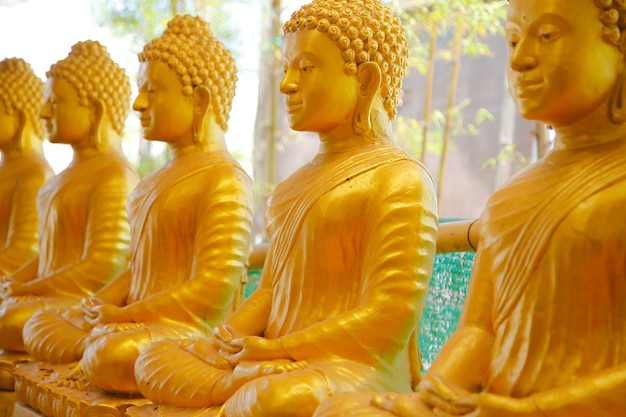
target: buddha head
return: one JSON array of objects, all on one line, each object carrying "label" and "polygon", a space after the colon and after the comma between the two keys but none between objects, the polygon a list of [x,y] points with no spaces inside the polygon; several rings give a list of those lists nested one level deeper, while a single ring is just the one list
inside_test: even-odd
[{"label": "buddha head", "polygon": [[[9,58],[0,61],[0,132],[2,132],[0,139],[0,149],[20,149],[28,144],[22,142],[31,140],[41,141],[45,134],[43,123],[39,117],[39,113],[43,104],[43,96],[44,84],[42,80],[35,75],[30,65],[21,58]],[[23,135],[24,130],[28,124],[35,135]]]},{"label": "buddha head", "polygon": [[626,2],[622,0],[510,0],[506,27],[509,49],[508,81],[511,93],[522,116],[528,119],[540,121],[554,126],[557,130],[562,127],[575,128],[596,125],[602,120],[609,120],[615,123],[622,123],[626,118],[626,113],[623,109],[626,91],[624,87],[624,39],[622,32],[626,22]]},{"label": "buddha head", "polygon": [[231,53],[212,33],[207,22],[196,16],[181,15],[173,17],[163,34],[146,45],[139,55],[140,67],[138,80],[139,86],[139,94],[132,107],[141,113],[141,122],[144,129],[144,137],[149,140],[158,140],[181,145],[196,143],[203,143],[207,140],[204,127],[207,121],[206,114],[210,116],[224,133],[228,128],[229,113],[235,93],[237,78],[237,69]]},{"label": "buddha head", "polygon": [[287,110],[292,128],[322,133],[341,124],[348,124],[358,134],[366,134],[370,129],[388,125],[396,117],[398,98],[407,65],[407,45],[404,29],[398,17],[393,17],[390,10],[377,0],[315,0],[297,10],[284,25],[283,65],[285,73],[280,90],[287,95]]},{"label": "buddha head", "polygon": [[87,40],[74,45],[66,58],[52,65],[47,73],[46,100],[40,116],[46,120],[50,142],[74,144],[84,142],[86,146],[98,148],[103,140],[108,140],[110,135],[101,135],[102,129],[108,128],[119,138],[122,134],[129,107],[131,93],[129,80],[124,70],[112,60],[106,48],[96,41]]}]

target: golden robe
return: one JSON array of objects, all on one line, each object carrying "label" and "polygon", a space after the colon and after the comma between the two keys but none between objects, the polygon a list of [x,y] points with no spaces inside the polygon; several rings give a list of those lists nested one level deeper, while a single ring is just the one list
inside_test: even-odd
[{"label": "golden robe", "polygon": [[100,153],[75,159],[67,168],[47,182],[40,190],[37,200],[39,219],[40,255],[14,273],[15,279],[32,285],[32,294],[9,297],[0,303],[0,348],[23,351],[22,330],[25,322],[37,311],[53,307],[73,307],[78,305],[81,299],[92,295],[116,275],[125,265],[129,240],[129,227],[126,212],[126,203],[130,193],[138,181],[138,176],[127,160],[118,153]]},{"label": "golden robe", "polygon": [[[482,253],[477,261],[487,265],[480,271],[493,278],[493,329],[495,340],[485,386],[486,391],[506,396],[522,397],[566,387],[570,384],[626,365],[626,182],[626,140],[586,148],[555,151],[513,179],[490,199],[481,220],[484,225],[481,240]],[[573,396],[571,413],[587,410],[585,416],[599,416],[626,415],[626,377],[623,382],[595,397],[591,396],[582,401]],[[594,382],[599,387],[610,381],[601,377]]]},{"label": "golden robe", "polygon": [[252,187],[250,177],[227,152],[200,152],[176,158],[141,182],[130,197],[128,206],[131,226],[131,245],[129,267],[130,280],[119,297],[134,322],[102,324],[91,327],[83,318],[82,311],[52,310],[40,313],[29,321],[24,332],[28,351],[38,358],[53,362],[69,362],[82,359],[82,368],[88,380],[100,388],[110,391],[135,392],[133,370],[135,358],[150,342],[166,338],[178,338],[207,335],[233,311],[239,297],[241,281],[246,271],[245,264],[251,247]]},{"label": "golden robe", "polygon": [[409,392],[419,380],[419,358],[416,342],[416,328],[426,297],[435,249],[437,219],[432,181],[422,166],[397,149],[386,145],[372,145],[365,149],[320,155],[278,186],[269,202],[266,217],[270,245],[260,286],[226,322],[242,333],[260,327],[264,338],[278,339],[299,369],[286,373],[240,379],[251,364],[242,363],[231,370],[219,370],[180,347],[174,340],[152,344],[138,359],[135,370],[141,392],[155,402],[180,406],[201,407],[220,404],[222,400],[213,390],[213,386],[233,385],[231,378],[237,378],[240,387],[226,403],[227,416],[309,415],[321,400],[338,392],[376,389]]},{"label": "golden robe", "polygon": [[[515,400],[530,398],[541,410],[531,414],[559,417],[626,417],[626,252],[626,140],[585,148],[553,151],[544,158],[516,175],[491,197],[481,217],[481,238],[461,326],[473,326],[495,336],[491,351],[486,352],[488,367],[483,378],[477,374],[478,384],[484,391]],[[315,417],[383,417],[391,414],[370,404],[373,395],[348,395],[325,402],[317,411]],[[448,350],[452,361],[464,355],[457,350]],[[473,355],[463,362],[484,360]],[[436,359],[445,367],[447,356]],[[413,409],[408,415],[419,415]],[[407,399],[406,406],[410,408],[412,403]]]},{"label": "golden robe", "polygon": [[44,183],[55,174],[47,161],[41,154],[33,153],[7,159],[0,165],[0,275],[8,275],[39,253],[38,218],[36,203],[37,193]]}]

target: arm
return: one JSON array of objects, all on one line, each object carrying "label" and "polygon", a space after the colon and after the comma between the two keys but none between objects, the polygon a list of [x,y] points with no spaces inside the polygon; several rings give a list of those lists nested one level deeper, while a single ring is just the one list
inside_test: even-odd
[{"label": "arm", "polygon": [[[202,198],[195,208],[195,235],[190,250],[194,252],[190,276],[176,287],[124,307],[135,322],[144,322],[161,318],[165,315],[169,319],[182,322],[206,322],[212,327],[221,322],[232,310],[233,295],[240,289],[242,275],[247,271],[245,267],[251,244],[252,196],[250,179],[246,174],[230,166],[219,166],[202,175],[200,179],[210,179],[192,184],[193,187],[202,187]],[[182,211],[190,209],[181,206]]]},{"label": "arm", "polygon": [[[487,275],[481,272],[485,264],[484,253],[479,250],[476,257],[462,316],[458,328],[444,345],[426,374],[416,393],[401,395],[397,394],[375,395],[371,403],[374,407],[389,411],[393,415],[403,417],[436,417],[433,408],[450,413],[441,415],[457,416],[486,417],[482,415],[467,414],[477,407],[478,397],[484,394],[474,394],[482,390],[487,371],[494,338],[491,328],[492,284]],[[527,407],[527,410],[537,410],[530,400],[516,405]],[[500,417],[504,415],[495,414]]]},{"label": "arm", "polygon": [[39,256],[35,256],[29,261],[24,264],[10,276],[15,281],[24,283],[36,278],[38,270],[39,264]]},{"label": "arm", "polygon": [[130,269],[126,269],[93,295],[105,303],[112,304],[118,306],[122,306],[126,304],[126,300],[130,291],[131,277],[132,275]]},{"label": "arm", "polygon": [[479,391],[483,385],[490,359],[492,346],[494,341],[491,312],[493,304],[493,286],[490,277],[482,271],[489,261],[485,258],[485,254],[479,250],[476,256],[462,315],[457,329],[444,345],[426,374],[425,381],[431,375],[436,375],[466,390],[473,392]]},{"label": "arm", "polygon": [[23,294],[25,291],[25,284],[30,280],[36,278],[39,261],[39,257],[36,256],[16,271],[12,275],[6,276],[0,276],[0,299],[4,299],[16,295]]},{"label": "arm", "polygon": [[0,275],[8,275],[37,255],[39,249],[38,232],[38,215],[36,203],[37,193],[48,177],[47,172],[39,170],[32,172],[23,172],[18,180],[14,193],[7,237],[4,247],[0,249]]},{"label": "arm", "polygon": [[588,375],[575,381],[568,385],[548,390],[532,395],[534,401],[545,417],[612,417],[626,414],[626,399],[624,395],[626,391],[626,362],[615,367]]},{"label": "arm", "polygon": [[[292,358],[297,360],[321,358],[328,359],[340,357],[369,363],[391,355],[403,348],[411,333],[415,330],[425,302],[435,249],[437,223],[435,197],[431,182],[424,172],[410,162],[378,168],[372,175],[364,175],[351,181],[351,187],[362,187],[361,194],[371,196],[371,203],[367,203],[368,209],[359,216],[358,233],[355,237],[359,244],[358,262],[363,262],[360,268],[363,272],[362,287],[353,290],[360,295],[360,302],[355,308],[343,312],[332,318],[314,324],[305,329],[280,337],[279,342]],[[363,207],[343,207],[346,212],[361,212]]]},{"label": "arm", "polygon": [[94,178],[87,178],[83,181],[94,181],[98,184],[92,191],[88,199],[86,235],[78,239],[84,243],[80,260],[29,282],[24,290],[37,295],[53,294],[59,292],[83,296],[89,296],[99,289],[120,271],[125,262],[129,243],[129,228],[126,210],[127,198],[136,183],[136,175],[124,167],[115,167],[107,172],[94,172]]},{"label": "arm", "polygon": [[480,238],[479,233],[480,225],[478,224],[479,219],[464,220],[440,223],[438,228],[437,249],[437,253],[464,252],[476,251]]}]

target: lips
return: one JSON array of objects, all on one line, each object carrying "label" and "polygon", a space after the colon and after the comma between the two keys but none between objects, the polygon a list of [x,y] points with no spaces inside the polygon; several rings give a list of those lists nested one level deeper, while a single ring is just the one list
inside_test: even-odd
[{"label": "lips", "polygon": [[286,103],[286,109],[288,114],[292,114],[297,112],[298,111],[299,111],[302,106],[302,102],[300,101],[289,101],[287,102]]},{"label": "lips", "polygon": [[542,85],[543,84],[541,80],[519,80],[514,83],[514,89],[518,97],[523,98],[530,96],[534,94],[541,89]]},{"label": "lips", "polygon": [[146,127],[150,125],[150,119],[146,119],[142,118],[140,119],[140,123],[142,127]]}]

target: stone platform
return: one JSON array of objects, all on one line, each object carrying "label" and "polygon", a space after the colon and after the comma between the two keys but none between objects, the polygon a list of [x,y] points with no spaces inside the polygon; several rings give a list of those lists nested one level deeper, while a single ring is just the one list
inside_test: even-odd
[{"label": "stone platform", "polygon": [[76,363],[59,365],[53,365],[42,362],[36,362],[17,365],[15,372],[15,392],[18,402],[13,413],[13,417],[126,417],[125,412],[128,406],[150,404],[149,400],[139,396],[129,396],[109,394],[94,387],[84,380]]},{"label": "stone platform", "polygon": [[16,397],[14,391],[14,373],[17,365],[19,364],[31,362],[32,358],[25,353],[9,352],[0,350],[0,417],[10,417],[13,412],[14,405],[16,401]]}]

